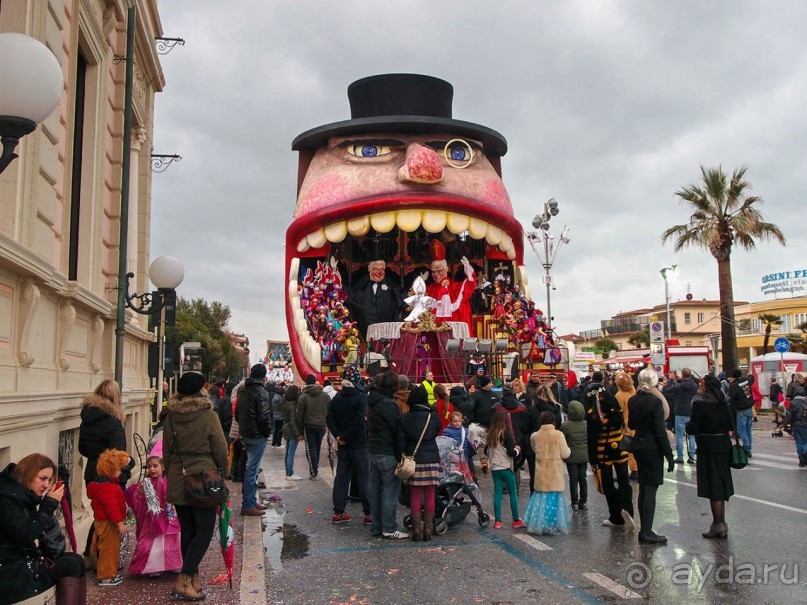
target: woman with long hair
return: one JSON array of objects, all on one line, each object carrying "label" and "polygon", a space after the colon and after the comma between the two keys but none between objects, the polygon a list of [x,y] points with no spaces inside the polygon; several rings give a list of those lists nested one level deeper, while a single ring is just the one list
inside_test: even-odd
[{"label": "woman with long hair", "polygon": [[734,493],[730,463],[731,443],[731,435],[736,429],[736,418],[732,407],[728,403],[717,378],[708,373],[704,378],[692,403],[692,415],[686,427],[687,434],[695,435],[698,453],[696,463],[697,496],[709,499],[713,519],[709,531],[702,534],[706,539],[727,538],[728,530],[725,518],[725,504]]},{"label": "woman with long hair", "polygon": [[512,469],[512,459],[518,456],[520,452],[520,446],[516,444],[508,420],[508,412],[500,408],[494,414],[488,429],[485,449],[489,462],[494,485],[493,503],[494,507],[494,529],[500,529],[502,525],[501,505],[504,487],[508,488],[512,519],[512,525],[514,529],[523,528],[524,524],[520,517],[516,482],[515,475]]},{"label": "woman with long hair", "polygon": [[66,605],[86,605],[86,578],[84,561],[80,555],[65,552],[65,541],[54,514],[65,493],[65,484],[56,481],[57,466],[48,456],[35,453],[24,457],[17,464],[11,463],[0,474],[0,588],[0,603],[18,603],[43,592],[55,584],[58,603]]},{"label": "woman with long hair", "polygon": [[451,415],[454,411],[454,407],[449,400],[448,391],[443,384],[438,383],[434,386],[435,406],[441,426],[441,432],[449,425]]},{"label": "woman with long hair", "polygon": [[[125,430],[124,429],[125,415],[122,405],[122,396],[119,384],[110,378],[101,382],[92,393],[85,396],[81,404],[78,448],[81,455],[88,459],[84,471],[85,487],[97,477],[96,467],[99,456],[105,451],[111,449],[127,451]],[[95,566],[95,559],[90,553],[95,528],[91,524],[84,551],[87,565],[92,570]],[[131,458],[128,466],[122,470],[119,480],[121,487],[124,491],[130,476],[130,472],[135,460]]]},{"label": "woman with long hair", "polygon": [[665,457],[668,462],[667,472],[672,472],[674,466],[672,449],[667,434],[662,402],[652,391],[658,385],[658,375],[654,369],[643,369],[638,376],[638,393],[628,400],[630,428],[635,431],[632,437],[632,449],[638,469],[638,481],[639,485],[638,506],[641,526],[638,539],[640,543],[655,544],[667,544],[667,537],[654,533],[653,526],[656,504],[656,494],[659,486],[663,484],[663,461]]}]

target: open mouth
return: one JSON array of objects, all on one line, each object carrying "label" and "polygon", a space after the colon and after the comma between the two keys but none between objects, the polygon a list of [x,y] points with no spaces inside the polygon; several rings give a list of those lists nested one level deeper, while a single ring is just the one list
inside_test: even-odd
[{"label": "open mouth", "polygon": [[321,375],[323,370],[323,349],[318,338],[318,327],[313,325],[308,298],[301,296],[304,281],[317,267],[328,266],[331,258],[337,259],[345,290],[356,277],[367,274],[366,264],[380,253],[386,262],[389,275],[399,281],[401,291],[405,293],[416,276],[429,268],[428,243],[438,237],[445,245],[450,266],[460,267],[460,258],[465,255],[477,271],[482,271],[491,278],[500,273],[510,275],[528,297],[526,271],[523,265],[523,233],[521,225],[512,217],[477,200],[449,194],[418,192],[360,199],[298,217],[288,229],[286,240],[287,293],[285,302],[290,344],[299,373]]}]

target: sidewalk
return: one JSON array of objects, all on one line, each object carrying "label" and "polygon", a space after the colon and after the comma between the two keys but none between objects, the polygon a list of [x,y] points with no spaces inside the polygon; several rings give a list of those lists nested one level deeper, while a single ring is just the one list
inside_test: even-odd
[{"label": "sidewalk", "polygon": [[[206,597],[205,603],[254,605],[266,603],[265,573],[262,540],[261,517],[244,517],[239,514],[241,503],[241,483],[227,482],[231,490],[230,506],[234,513],[232,523],[235,536],[233,586],[232,591],[225,580],[223,584],[210,585],[212,579],[226,572],[219,544],[215,534],[199,569]],[[121,586],[102,588],[97,586],[95,573],[88,573],[88,603],[101,603],[105,605],[132,605],[163,604],[174,601],[170,594],[178,576],[169,572],[158,578],[151,578],[144,576],[132,576],[128,574],[129,560],[135,548],[134,534],[132,530],[126,566],[121,573],[125,580]]]}]

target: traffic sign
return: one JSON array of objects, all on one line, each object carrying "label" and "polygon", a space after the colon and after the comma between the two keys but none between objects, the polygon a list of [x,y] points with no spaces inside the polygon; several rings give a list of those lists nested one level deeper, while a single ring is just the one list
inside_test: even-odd
[{"label": "traffic sign", "polygon": [[660,343],[664,341],[664,323],[659,321],[655,321],[650,323],[650,343]]},{"label": "traffic sign", "polygon": [[774,348],[777,352],[782,353],[787,352],[790,348],[790,341],[784,337],[780,337],[775,340],[774,344]]}]

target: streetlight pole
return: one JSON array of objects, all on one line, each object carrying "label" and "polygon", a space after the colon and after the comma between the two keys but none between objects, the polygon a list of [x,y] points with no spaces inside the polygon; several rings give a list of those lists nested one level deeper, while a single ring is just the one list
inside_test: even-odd
[{"label": "streetlight pole", "polygon": [[[552,329],[551,296],[552,281],[551,274],[551,269],[553,264],[554,254],[550,254],[549,232],[549,222],[551,218],[559,214],[558,202],[553,198],[544,203],[543,212],[535,217],[532,223],[533,227],[542,231],[544,248],[542,262],[545,272],[546,300],[546,315],[547,325],[550,330]],[[535,244],[537,237],[536,233],[530,233],[527,238],[533,250],[540,256]],[[562,243],[567,243],[568,239],[565,227],[560,237]],[[558,248],[555,248],[556,255]]]},{"label": "streetlight pole", "polygon": [[666,321],[667,327],[667,340],[671,340],[671,329],[670,306],[670,301],[668,277],[668,273],[676,269],[678,265],[671,265],[661,269],[660,272],[664,280],[665,288]]}]

